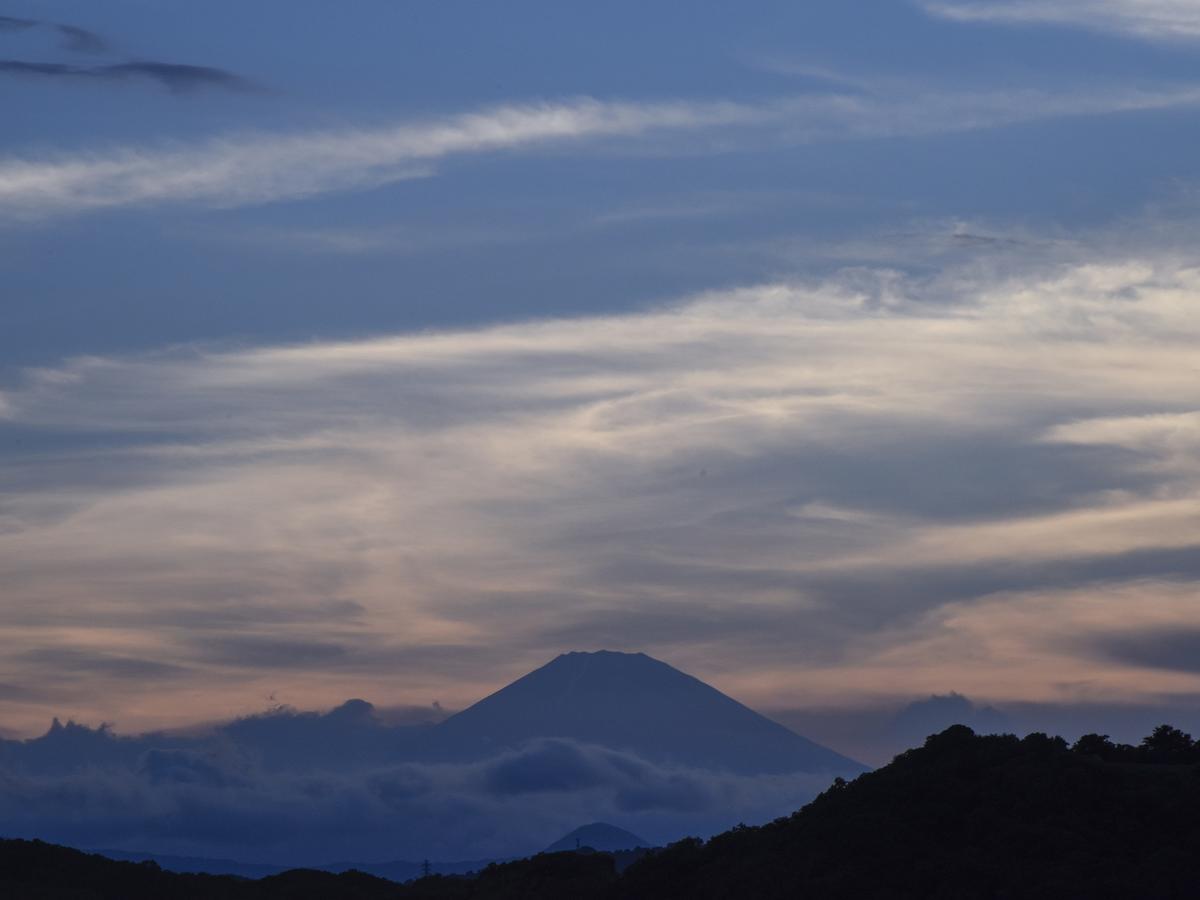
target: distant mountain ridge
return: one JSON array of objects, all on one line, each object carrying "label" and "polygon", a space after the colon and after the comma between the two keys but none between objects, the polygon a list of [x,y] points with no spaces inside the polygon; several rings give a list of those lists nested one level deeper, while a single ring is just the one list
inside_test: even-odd
[{"label": "distant mountain ridge", "polygon": [[644,654],[603,651],[566,653],[430,729],[424,736],[427,753],[436,758],[463,760],[484,758],[539,738],[560,738],[633,752],[654,762],[744,774],[777,774],[803,772],[857,775],[868,767],[803,737],[752,710],[696,678]]},{"label": "distant mountain ridge", "polygon": [[[236,860],[143,853],[106,849],[88,851],[116,861],[140,863],[149,861],[166,871],[183,874],[231,875],[244,878],[260,879],[282,874],[295,868],[281,865],[249,863]],[[356,871],[397,882],[402,882],[421,877],[427,866],[430,873],[441,875],[463,875],[481,871],[489,865],[511,862],[513,858],[476,860],[430,861],[397,860],[384,862],[339,861],[314,864],[311,869],[334,874]],[[652,843],[630,832],[607,823],[596,822],[576,828],[541,851],[547,853],[587,850],[611,853],[652,848]],[[641,854],[631,854],[626,862],[631,862]]]},{"label": "distant mountain ridge", "polygon": [[598,851],[619,851],[651,847],[650,843],[637,835],[607,823],[598,822],[576,828],[546,848],[543,852],[552,853],[588,848]]},{"label": "distant mountain ridge", "polygon": [[387,765],[403,761],[460,762],[484,759],[540,739],[560,739],[630,752],[652,762],[743,774],[824,773],[853,776],[869,767],[805,738],[754,711],[694,677],[645,654],[604,651],[565,653],[462,711],[434,724],[388,725],[377,716],[371,703],[355,698],[323,714],[284,709],[238,719],[217,727],[210,735],[154,733],[133,737],[118,736],[104,726],[98,729],[56,721],[44,736],[26,741],[0,740],[0,762],[31,773],[56,774],[100,764],[135,768],[158,764],[152,754],[160,750],[208,751],[215,746],[235,746],[268,770],[308,770]]}]

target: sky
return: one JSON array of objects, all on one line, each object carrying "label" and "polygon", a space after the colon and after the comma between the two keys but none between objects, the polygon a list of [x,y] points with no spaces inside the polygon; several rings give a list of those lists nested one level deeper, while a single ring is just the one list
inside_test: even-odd
[{"label": "sky", "polygon": [[0,726],[16,737],[42,733],[53,715],[137,731],[251,714],[279,703],[319,710],[362,696],[381,706],[464,706],[567,649],[648,651],[760,709],[854,708],[959,692],[978,704],[1200,706],[1200,156],[1200,5],[1188,0],[829,0],[729,3],[363,0],[348,10],[313,1],[13,0],[0,5]]}]

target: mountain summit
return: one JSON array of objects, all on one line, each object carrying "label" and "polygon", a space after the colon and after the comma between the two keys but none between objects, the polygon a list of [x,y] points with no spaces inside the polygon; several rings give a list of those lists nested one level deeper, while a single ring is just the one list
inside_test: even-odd
[{"label": "mountain summit", "polygon": [[597,822],[577,828],[549,846],[542,852],[549,853],[571,851],[588,848],[600,852],[616,852],[649,847],[649,842],[633,833],[607,823]]},{"label": "mountain summit", "polygon": [[431,734],[437,754],[445,758],[482,758],[539,738],[559,738],[630,751],[655,762],[746,774],[806,772],[857,774],[866,767],[809,740],[759,714],[703,682],[645,654],[601,651],[566,653],[438,725]]}]

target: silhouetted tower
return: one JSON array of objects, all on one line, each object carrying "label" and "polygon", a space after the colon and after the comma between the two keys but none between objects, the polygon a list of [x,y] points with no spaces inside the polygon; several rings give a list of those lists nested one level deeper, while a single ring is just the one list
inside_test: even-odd
[{"label": "silhouetted tower", "polygon": [[431,874],[431,866],[430,862],[427,857],[422,864],[422,878],[428,878]]}]

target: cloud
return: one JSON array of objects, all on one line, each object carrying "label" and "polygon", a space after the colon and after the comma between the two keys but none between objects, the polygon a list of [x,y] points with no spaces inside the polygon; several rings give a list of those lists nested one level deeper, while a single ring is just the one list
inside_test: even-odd
[{"label": "cloud", "polygon": [[39,23],[33,20],[26,19],[7,16],[0,16],[0,31],[23,31],[37,26]]},{"label": "cloud", "polygon": [[245,668],[306,668],[337,660],[347,654],[347,648],[333,641],[297,640],[268,636],[229,635],[216,642],[207,639],[198,648],[203,659]]},{"label": "cloud", "polygon": [[104,38],[92,31],[76,26],[65,24],[59,24],[52,26],[59,32],[65,48],[74,52],[92,54],[106,52],[109,48],[108,42]]},{"label": "cloud", "polygon": [[[310,705],[369,695],[387,704],[468,703],[572,644],[650,650],[753,704],[791,703],[962,690],[983,701],[1072,697],[1086,685],[1121,700],[1200,689],[1192,676],[1103,661],[1063,637],[1156,626],[1193,624],[1200,482],[1191,439],[1200,393],[1194,373],[1200,269],[1170,257],[1139,257],[991,275],[970,268],[912,281],[894,275],[773,284],[709,293],[637,313],[281,346],[181,347],[141,355],[77,358],[5,385],[11,427],[58,434],[60,450],[5,465],[0,560],[7,584],[0,622],[13,647],[175,663],[189,674],[149,685],[98,670],[87,683],[35,668],[48,698],[0,700],[4,722],[24,728],[58,706],[137,724],[165,724],[252,708],[276,691]],[[10,649],[0,656],[0,683],[31,682],[32,662]]]},{"label": "cloud", "polygon": [[986,692],[989,681],[999,677],[1007,679],[1010,699],[1112,703],[1128,696],[1123,685],[1140,681],[1145,700],[1195,693],[1195,671],[1172,664],[1157,665],[1149,660],[1149,652],[1167,632],[1181,634],[1176,653],[1188,645],[1186,636],[1196,629],[1196,580],[1144,577],[1067,589],[1039,589],[1009,592],[943,605],[912,626],[909,642],[886,651],[870,664],[877,668],[876,677],[909,659],[924,658],[931,671],[941,669],[943,678],[956,677],[969,693]]},{"label": "cloud", "polygon": [[980,733],[1003,733],[1012,730],[1009,718],[994,707],[987,706],[981,707],[959,693],[953,692],[946,695],[935,695],[910,703],[898,712],[890,724],[897,752],[912,746],[919,746],[928,735],[935,734],[954,724],[966,724]]},{"label": "cloud", "polygon": [[248,244],[289,253],[296,252],[354,256],[375,254],[412,255],[459,251],[467,247],[501,246],[528,240],[532,237],[548,237],[556,233],[549,229],[524,229],[483,224],[438,228],[424,224],[404,226],[322,226],[313,228],[300,226],[198,229],[195,234],[202,239],[219,241],[244,247]]},{"label": "cloud", "polygon": [[[78,65],[59,62],[0,59],[0,74],[36,78],[99,82],[142,80],[155,82],[175,93],[184,93],[204,89],[220,89],[232,91],[256,91],[256,85],[244,78],[221,68],[147,60],[134,60],[96,65]],[[112,48],[106,39],[94,32],[74,25],[0,16],[0,32],[36,29],[49,29],[56,33],[65,49],[77,54],[98,55],[108,54]]]},{"label": "cloud", "polygon": [[41,163],[11,160],[0,163],[0,208],[15,212],[60,212],[168,201],[195,201],[222,205],[238,205],[376,185],[425,174],[429,162],[452,154],[493,151],[586,137],[635,134],[651,130],[687,127],[745,117],[747,112],[729,104],[696,109],[685,104],[646,106],[582,102],[575,104],[501,108],[430,123],[373,130],[213,140],[196,148],[129,149],[112,155]]},{"label": "cloud", "polygon": [[155,81],[174,92],[181,93],[204,88],[219,88],[233,90],[250,90],[253,86],[239,76],[218,68],[145,61],[91,66],[80,66],[58,63],[0,60],[0,74],[7,74],[40,77],[106,81],[143,78]]},{"label": "cloud", "polygon": [[[581,823],[601,819],[617,821],[658,842],[694,832],[710,833],[740,821],[767,818],[795,809],[828,784],[817,776],[749,778],[655,765],[630,754],[561,740],[540,741],[482,762],[465,765],[395,764],[362,768],[350,766],[304,771],[264,769],[232,744],[181,748],[160,737],[164,744],[144,749],[135,760],[80,757],[76,766],[62,772],[34,774],[0,762],[0,811],[8,836],[36,836],[73,845],[292,864],[429,858],[443,860],[491,858],[534,853]],[[109,734],[98,740],[116,743]]]},{"label": "cloud", "polygon": [[[298,198],[328,192],[374,187],[426,174],[435,161],[458,155],[541,149],[569,143],[622,140],[632,148],[651,146],[657,152],[697,153],[749,146],[913,136],[973,130],[1049,118],[1192,106],[1200,101],[1200,86],[1171,85],[1142,90],[1125,87],[1079,91],[930,92],[904,95],[812,94],[760,103],[714,102],[620,103],[583,99],[568,102],[502,106],[432,121],[404,123],[390,127],[282,135],[226,136],[187,146],[151,145],[33,159],[14,157],[0,160],[0,216],[14,218],[76,213],[97,209],[167,203],[233,206]],[[190,80],[175,70],[137,71],[177,83],[195,83],[195,71]]]},{"label": "cloud", "polygon": [[1190,673],[1200,673],[1200,628],[1195,628],[1189,620],[1179,626],[1150,629],[1141,629],[1092,637],[1091,642],[1097,651],[1118,663],[1135,665],[1147,668]]},{"label": "cloud", "polygon": [[40,668],[71,677],[106,676],[122,679],[142,680],[175,677],[184,674],[186,670],[176,665],[153,660],[60,646],[36,648],[20,655],[18,659],[31,668]]},{"label": "cloud", "polygon": [[1048,443],[1115,448],[1127,453],[1150,471],[1166,475],[1173,473],[1186,481],[1200,473],[1200,411],[1190,412],[1089,419],[1056,425],[1043,438]]},{"label": "cloud", "polygon": [[25,31],[37,28],[51,29],[57,33],[64,48],[73,52],[92,54],[106,52],[109,48],[108,42],[95,32],[74,25],[44,22],[37,20],[5,16],[0,16],[0,32],[9,31]]},{"label": "cloud", "polygon": [[[804,709],[780,709],[769,712],[772,718],[826,746],[835,746],[874,766],[886,765],[898,754],[924,743],[925,738],[955,724],[966,724],[979,733],[1026,733],[1043,730],[1073,738],[1094,728],[1072,734],[1071,729],[1077,727],[1079,709],[1071,710],[1062,706],[1018,704],[1003,707],[979,704],[954,691],[909,701],[903,698],[854,703],[842,706],[820,705]],[[1106,713],[1113,715],[1110,721],[1114,727],[1127,716],[1127,710],[1115,715],[1109,706],[1103,711],[1096,709],[1092,718],[1103,720]],[[1133,740],[1140,740],[1147,730],[1135,730]]]},{"label": "cloud", "polygon": [[[481,778],[488,791],[501,796],[522,796],[590,791],[599,788],[612,789],[615,807],[625,813],[650,810],[690,813],[711,812],[723,800],[713,788],[711,774],[696,771],[665,769],[649,763],[633,754],[580,744],[562,739],[547,739],[533,742],[517,752],[487,763],[481,768]],[[820,779],[809,775],[803,782],[810,786]]]},{"label": "cloud", "polygon": [[1200,37],[1200,10],[1189,0],[948,0],[918,0],[918,5],[928,13],[960,22],[1070,25],[1152,39],[1194,39]]}]

